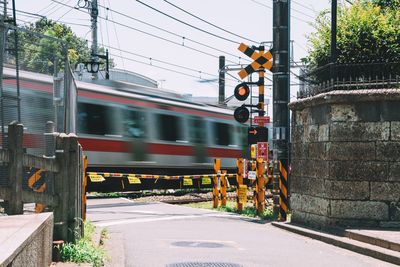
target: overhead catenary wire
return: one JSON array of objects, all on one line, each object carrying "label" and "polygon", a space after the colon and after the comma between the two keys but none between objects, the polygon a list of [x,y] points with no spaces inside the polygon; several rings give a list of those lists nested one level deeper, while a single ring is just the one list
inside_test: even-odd
[{"label": "overhead catenary wire", "polygon": [[[215,74],[213,74],[199,70],[192,68],[161,60],[155,59],[155,58],[142,55],[132,52],[120,49],[121,48],[118,48],[106,45],[102,43],[100,43],[101,46],[124,53],[139,57],[144,59],[148,59],[151,62],[157,62],[171,66],[176,67],[190,71],[192,71],[198,73],[202,73],[206,75],[212,76],[218,78],[219,76]],[[224,79],[236,82],[237,82],[240,80],[236,78],[235,79],[235,80],[228,79]],[[85,40],[89,42],[91,41],[87,40]],[[123,57],[122,55],[122,57],[126,59],[126,57]]]},{"label": "overhead catenary wire", "polygon": [[224,37],[218,35],[205,30],[196,26],[195,26],[176,18],[173,16],[166,13],[147,4],[139,0],[134,0],[137,2],[159,13],[170,18],[183,24],[189,27],[193,28],[197,30],[215,37],[232,43],[239,44],[240,42]]},{"label": "overhead catenary wire", "polygon": [[[108,19],[108,21],[112,22],[115,24],[141,33],[164,41],[186,48],[211,57],[218,58],[219,58],[219,56],[197,49],[175,41],[162,37],[147,32],[125,24],[118,22],[117,21]],[[68,5],[61,2],[57,0],[50,0],[64,6],[70,7],[72,7]],[[98,18],[103,19],[107,19],[103,17],[101,17],[103,16],[98,16]],[[233,63],[237,63],[230,60],[225,60]],[[79,9],[76,10],[85,13],[87,13]]]},{"label": "overhead catenary wire", "polygon": [[212,23],[203,19],[198,16],[193,14],[182,8],[174,4],[167,0],[164,0],[164,2],[185,13],[201,21],[218,29],[235,36],[249,41],[253,43],[260,43],[258,42],[253,40],[242,36],[227,30]]},{"label": "overhead catenary wire", "polygon": [[[249,0],[257,4],[265,7],[271,10],[273,9],[273,8],[267,5],[256,0]],[[292,17],[295,19],[305,23],[309,23],[309,22],[305,20],[291,14],[291,18]]]},{"label": "overhead catenary wire", "polygon": [[105,9],[111,12],[127,18],[138,22],[148,26],[167,33],[180,38],[185,41],[189,41],[194,43],[208,48],[215,51],[226,54],[227,55],[238,58],[237,56],[231,53],[218,49],[214,47],[195,40],[187,37],[165,29],[144,21],[123,13],[101,5],[99,5],[100,7]]}]

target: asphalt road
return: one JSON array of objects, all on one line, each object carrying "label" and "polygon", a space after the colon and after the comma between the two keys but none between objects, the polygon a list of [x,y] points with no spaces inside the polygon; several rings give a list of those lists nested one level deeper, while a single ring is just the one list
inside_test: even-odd
[{"label": "asphalt road", "polygon": [[108,248],[110,255],[113,259],[112,266],[162,267],[201,267],[205,266],[214,267],[226,267],[309,266],[322,266],[359,267],[395,266],[388,263],[366,256],[362,255],[279,229],[269,224],[232,214],[211,211],[159,203],[136,203],[124,198],[114,199],[89,199],[87,217],[97,226],[107,228],[110,238]]}]

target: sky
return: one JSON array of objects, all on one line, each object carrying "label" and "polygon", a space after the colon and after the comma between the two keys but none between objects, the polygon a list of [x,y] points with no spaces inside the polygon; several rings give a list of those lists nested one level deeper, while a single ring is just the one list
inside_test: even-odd
[{"label": "sky", "polygon": [[[249,63],[249,58],[238,50],[241,41],[249,46],[272,41],[272,0],[203,0],[199,1],[179,0],[98,0],[99,8],[98,31],[98,43],[109,47],[109,52],[117,67],[142,74],[158,82],[160,87],[195,96],[218,97],[218,73],[219,55],[225,55],[227,64],[233,67]],[[78,36],[91,42],[90,15],[86,8],[77,9],[79,1],[82,5],[85,0],[16,0],[16,10],[38,14],[69,25]],[[330,7],[330,0],[291,0],[291,38],[294,42],[292,52],[296,62],[307,55],[308,45],[305,36],[314,31],[311,23],[319,12]],[[226,97],[231,96],[235,87],[240,79],[236,71],[227,72]],[[38,20],[34,16],[17,12],[18,23],[22,24]],[[291,74],[291,99],[295,100],[298,80]],[[266,97],[272,104],[272,83],[266,80]],[[272,79],[272,74],[267,71],[266,76]],[[188,14],[196,15],[198,19]],[[215,27],[205,22],[213,23]],[[299,72],[293,68],[293,72]]]}]

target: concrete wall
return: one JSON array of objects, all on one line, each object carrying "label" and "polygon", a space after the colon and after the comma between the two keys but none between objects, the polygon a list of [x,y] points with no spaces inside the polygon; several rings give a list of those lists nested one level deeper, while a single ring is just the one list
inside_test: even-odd
[{"label": "concrete wall", "polygon": [[52,253],[53,227],[53,213],[40,213],[42,214],[5,216],[0,217],[0,267],[16,267],[23,266],[42,267],[51,265]]},{"label": "concrete wall", "polygon": [[322,228],[332,226],[400,227],[400,90],[387,90],[334,91],[291,103],[290,107],[292,111],[292,171],[290,179],[290,200],[292,212],[292,221]]}]

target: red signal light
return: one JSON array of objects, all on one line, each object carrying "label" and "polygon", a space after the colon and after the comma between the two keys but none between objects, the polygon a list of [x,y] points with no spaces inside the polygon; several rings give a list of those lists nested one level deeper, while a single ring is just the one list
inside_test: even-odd
[{"label": "red signal light", "polygon": [[235,87],[234,94],[235,98],[239,100],[240,101],[242,101],[246,100],[250,93],[250,90],[247,84],[245,83],[241,83]]}]

